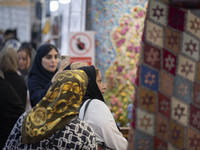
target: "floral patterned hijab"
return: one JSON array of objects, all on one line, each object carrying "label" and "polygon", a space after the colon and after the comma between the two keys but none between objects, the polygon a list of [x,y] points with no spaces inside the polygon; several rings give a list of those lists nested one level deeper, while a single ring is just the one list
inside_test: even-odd
[{"label": "floral patterned hijab", "polygon": [[34,107],[29,111],[25,117],[22,127],[22,142],[25,144],[38,142],[50,136],[71,122],[71,120],[77,117],[79,108],[86,90],[88,82],[87,76],[85,72],[81,70],[67,70],[62,72],[57,75],[54,82],[53,82],[44,98]]}]

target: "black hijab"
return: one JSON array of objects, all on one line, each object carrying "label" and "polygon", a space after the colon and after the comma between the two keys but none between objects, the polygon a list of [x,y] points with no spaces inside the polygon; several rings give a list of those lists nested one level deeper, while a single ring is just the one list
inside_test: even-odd
[{"label": "black hijab", "polygon": [[58,52],[57,48],[54,45],[50,44],[45,44],[38,48],[33,64],[33,65],[30,72],[28,82],[28,86],[30,91],[30,93],[32,88],[29,88],[34,84],[32,83],[36,83],[41,86],[44,87],[49,83],[54,75],[57,71],[57,69],[56,68],[55,72],[50,72],[48,71],[43,67],[41,62],[43,57],[47,54],[53,49],[54,49]]},{"label": "black hijab", "polygon": [[105,102],[102,94],[98,87],[97,83],[96,82],[96,71],[94,66],[93,65],[91,66],[80,67],[79,69],[83,70],[87,75],[88,77],[88,83],[86,92],[84,98],[83,96],[82,105],[86,100],[91,99],[97,99],[102,101]]},{"label": "black hijab", "polygon": [[32,68],[30,72],[29,78],[31,81],[32,76],[34,76],[39,77],[37,78],[43,82],[48,83],[57,71],[57,68],[56,71],[52,73],[48,71],[45,69],[44,68],[41,63],[43,57],[47,54],[53,49],[54,49],[58,52],[57,48],[53,45],[49,44],[45,44],[40,47],[39,48],[36,54]]}]

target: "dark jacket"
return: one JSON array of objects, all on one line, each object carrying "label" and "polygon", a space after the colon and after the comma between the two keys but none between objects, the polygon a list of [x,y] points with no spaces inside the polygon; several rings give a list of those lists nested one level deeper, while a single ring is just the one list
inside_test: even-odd
[{"label": "dark jacket", "polygon": [[2,149],[13,127],[17,120],[25,110],[24,104],[22,102],[19,96],[15,90],[8,81],[5,80],[0,77],[0,116],[1,123],[0,124],[0,149]]},{"label": "dark jacket", "polygon": [[16,73],[12,72],[4,72],[5,79],[11,84],[18,94],[23,104],[23,105],[25,109],[26,104],[27,94],[27,88],[24,78]]},{"label": "dark jacket", "polygon": [[45,44],[38,48],[33,64],[33,65],[30,72],[28,82],[28,87],[30,95],[30,99],[32,107],[36,105],[43,97],[46,93],[48,89],[51,84],[51,80],[53,76],[54,76],[57,71],[56,69],[56,71],[52,73],[48,71],[45,69],[44,68],[41,63],[43,57],[47,54],[52,50],[52,46],[56,51],[58,49],[54,46],[50,44]]}]

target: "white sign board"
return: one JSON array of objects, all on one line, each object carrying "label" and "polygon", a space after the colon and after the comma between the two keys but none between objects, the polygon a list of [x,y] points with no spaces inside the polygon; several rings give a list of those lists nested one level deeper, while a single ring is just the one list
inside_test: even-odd
[{"label": "white sign board", "polygon": [[77,61],[82,61],[86,62],[91,65],[95,65],[95,32],[93,31],[87,31],[83,32],[70,32],[69,35],[69,47],[70,63]]}]

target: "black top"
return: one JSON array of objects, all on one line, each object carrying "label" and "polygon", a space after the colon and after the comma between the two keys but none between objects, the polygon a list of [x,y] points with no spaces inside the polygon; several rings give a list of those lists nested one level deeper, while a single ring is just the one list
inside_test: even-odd
[{"label": "black top", "polygon": [[17,74],[18,73],[10,72],[4,72],[5,79],[11,84],[18,94],[23,104],[23,105],[25,109],[26,104],[27,94],[27,88],[26,83],[23,77]]},{"label": "black top", "polygon": [[0,114],[0,119],[1,123],[0,124],[0,149],[2,149],[13,127],[17,120],[20,116],[25,110],[24,104],[22,102],[20,98],[15,90],[8,81],[5,80],[0,77]]},{"label": "black top", "polygon": [[57,71],[57,68],[55,72],[50,72],[45,69],[42,65],[41,62],[43,57],[47,54],[53,49],[54,49],[57,51],[58,51],[56,47],[50,44],[45,44],[38,48],[33,64],[33,65],[30,72],[28,82],[28,87],[30,95],[31,105],[34,106],[41,100],[46,93],[48,89],[51,84],[51,80],[53,76],[54,76]]}]

